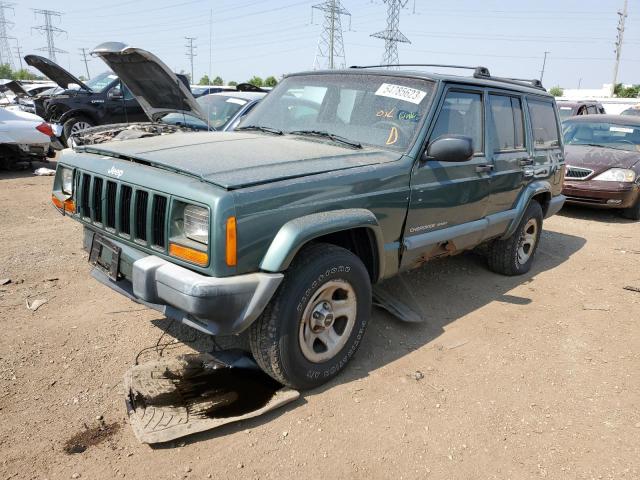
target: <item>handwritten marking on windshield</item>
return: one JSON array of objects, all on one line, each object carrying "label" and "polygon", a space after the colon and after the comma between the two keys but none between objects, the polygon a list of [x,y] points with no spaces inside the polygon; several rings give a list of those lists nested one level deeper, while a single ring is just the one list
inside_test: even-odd
[{"label": "handwritten marking on windshield", "polygon": [[398,131],[396,127],[394,126],[395,127],[391,127],[388,138],[386,142],[387,145],[391,145],[395,144],[398,140]]}]

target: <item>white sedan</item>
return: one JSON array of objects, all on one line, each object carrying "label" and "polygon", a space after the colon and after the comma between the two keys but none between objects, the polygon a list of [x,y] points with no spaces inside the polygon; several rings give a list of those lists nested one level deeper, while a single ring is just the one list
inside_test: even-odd
[{"label": "white sedan", "polygon": [[12,111],[0,107],[0,169],[7,168],[20,161],[44,161],[55,154],[52,148],[59,148],[50,125],[37,115],[21,111]]}]

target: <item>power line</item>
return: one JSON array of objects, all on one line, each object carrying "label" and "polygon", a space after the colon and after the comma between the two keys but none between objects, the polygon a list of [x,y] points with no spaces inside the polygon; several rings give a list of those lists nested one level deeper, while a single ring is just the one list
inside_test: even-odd
[{"label": "power line", "polygon": [[194,66],[193,59],[196,55],[194,52],[194,48],[193,42],[198,37],[183,37],[189,42],[186,46],[187,50],[186,55],[190,60],[191,74],[190,81],[191,83],[195,83],[194,76]]},{"label": "power line", "polygon": [[385,30],[372,34],[371,37],[377,38],[385,40],[385,50],[382,61],[383,65],[395,65],[399,63],[397,43],[411,43],[407,37],[399,31],[399,18],[400,10],[407,5],[408,0],[382,0],[388,5],[387,10],[387,27]]},{"label": "power line", "polygon": [[69,53],[64,50],[56,48],[54,42],[54,36],[59,35],[62,33],[66,33],[66,31],[52,25],[52,17],[61,17],[63,13],[51,10],[33,9],[35,15],[39,14],[43,15],[45,24],[38,26],[31,28],[45,33],[47,40],[47,46],[36,49],[40,51],[47,51],[49,60],[56,61],[56,53]]},{"label": "power line", "polygon": [[80,48],[81,53],[80,55],[82,56],[85,66],[87,75],[87,79],[91,79],[88,67],[88,61],[90,61],[90,59],[88,59],[88,55],[90,55],[85,51],[88,49],[84,48]]},{"label": "power line", "polygon": [[617,12],[619,18],[617,30],[618,32],[616,41],[615,46],[616,46],[615,53],[615,60],[613,76],[613,80],[611,88],[611,96],[613,97],[617,81],[619,66],[621,55],[624,35],[626,18],[627,18],[627,0],[625,0],[623,10]]},{"label": "power line", "polygon": [[13,62],[11,48],[9,44],[9,39],[12,38],[7,35],[7,29],[13,27],[14,23],[5,19],[5,9],[9,9],[13,11],[12,7],[15,3],[11,3],[0,1],[0,65],[8,64],[12,70],[15,67]]},{"label": "power line", "polygon": [[341,59],[340,66],[342,68],[346,67],[346,63],[343,40],[341,16],[351,16],[351,13],[342,7],[340,0],[326,0],[325,2],[312,6],[312,17],[314,9],[324,13],[324,17],[322,30],[314,60],[313,69],[327,68],[332,69],[336,68],[336,58]]}]

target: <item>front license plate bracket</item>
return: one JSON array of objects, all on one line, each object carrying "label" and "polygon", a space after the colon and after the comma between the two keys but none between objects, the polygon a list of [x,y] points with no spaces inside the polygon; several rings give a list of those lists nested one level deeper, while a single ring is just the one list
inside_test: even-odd
[{"label": "front license plate bracket", "polygon": [[[89,257],[89,262],[97,268],[101,270],[108,275],[111,280],[116,281],[118,280],[119,264],[121,252],[121,248],[117,246],[107,239],[100,235],[94,233]],[[106,262],[102,259],[104,248],[111,253],[109,262]]]}]

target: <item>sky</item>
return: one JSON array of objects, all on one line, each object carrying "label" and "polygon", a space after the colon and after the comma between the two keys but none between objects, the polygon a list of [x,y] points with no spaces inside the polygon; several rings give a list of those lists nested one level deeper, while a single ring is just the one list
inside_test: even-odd
[{"label": "sky", "polygon": [[[204,74],[220,75],[225,81],[245,81],[254,75],[265,77],[312,69],[322,28],[322,13],[311,7],[325,0],[113,0],[97,2],[76,0],[56,2],[41,0],[14,0],[13,10],[5,10],[5,19],[14,23],[7,32],[12,48],[18,43],[23,53],[48,54],[36,50],[46,45],[46,37],[33,27],[44,24],[43,18],[32,9],[58,9],[62,15],[53,19],[53,25],[66,31],[55,36],[55,47],[69,52],[56,55],[58,63],[77,75],[87,75],[79,48],[91,49],[105,41],[119,41],[151,51],[177,72],[190,70],[185,37],[195,37],[194,77],[197,81]],[[623,0],[450,0],[446,2],[431,0],[409,0],[400,14],[400,30],[412,43],[398,46],[400,63],[439,63],[487,66],[494,75],[527,78],[539,78],[545,51],[549,51],[544,76],[544,86],[596,88],[612,81],[618,10],[622,9]],[[347,65],[379,64],[384,52],[384,41],[369,36],[386,28],[387,5],[384,0],[342,0],[342,5],[352,15],[342,17],[343,35]],[[630,0],[618,82],[640,84],[640,0]],[[95,75],[108,69],[99,58],[91,58],[88,64],[90,74]]]}]

